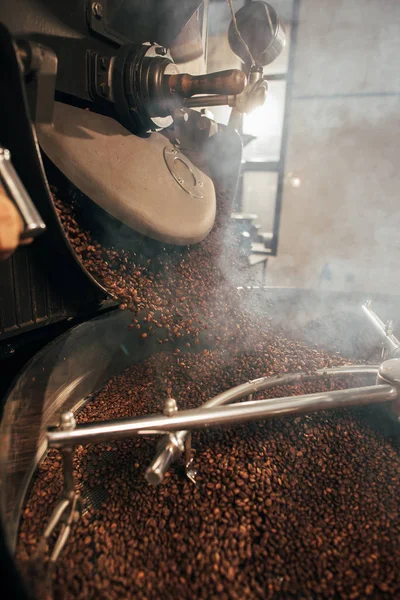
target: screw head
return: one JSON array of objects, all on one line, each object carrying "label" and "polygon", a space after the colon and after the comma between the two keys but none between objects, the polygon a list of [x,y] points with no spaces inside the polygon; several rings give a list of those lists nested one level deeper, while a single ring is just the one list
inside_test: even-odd
[{"label": "screw head", "polygon": [[389,335],[393,333],[393,321],[390,320],[386,322],[385,329],[387,334]]},{"label": "screw head", "polygon": [[182,183],[183,185],[184,181],[182,178],[178,177],[177,180],[181,185]]},{"label": "screw head", "polygon": [[109,95],[110,89],[109,85],[107,83],[101,82],[100,85],[100,91],[102,95],[106,97]]},{"label": "screw head", "polygon": [[60,428],[64,430],[71,430],[75,428],[76,424],[76,422],[73,414],[72,411],[67,411],[63,413],[62,413],[60,417]]},{"label": "screw head", "polygon": [[93,14],[96,18],[100,19],[103,17],[104,13],[104,9],[103,5],[99,2],[93,2],[92,5],[92,10]]},{"label": "screw head", "polygon": [[157,55],[164,56],[167,54],[167,49],[164,47],[157,46],[155,49],[155,52]]},{"label": "screw head", "polygon": [[107,57],[101,57],[100,60],[100,65],[103,70],[107,70],[107,69],[109,65],[109,58]]},{"label": "screw head", "polygon": [[197,182],[200,187],[203,187],[203,181],[201,180]]},{"label": "screw head", "polygon": [[163,412],[165,416],[171,416],[176,413],[178,409],[176,401],[172,398],[168,398],[165,403]]}]

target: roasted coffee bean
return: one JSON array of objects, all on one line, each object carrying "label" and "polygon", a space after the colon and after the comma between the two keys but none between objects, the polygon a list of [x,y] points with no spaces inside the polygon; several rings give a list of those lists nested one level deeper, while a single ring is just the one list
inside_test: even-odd
[{"label": "roasted coffee bean", "polygon": [[[234,321],[239,310],[240,294],[231,286],[236,274],[247,265],[238,252],[239,239],[225,235],[228,228],[232,193],[228,189],[217,193],[218,208],[215,227],[205,240],[193,246],[180,247],[161,244],[144,237],[139,237],[138,248],[128,249],[124,246],[127,237],[113,237],[112,244],[103,242],[101,232],[88,230],[86,220],[82,218],[83,206],[91,202],[86,197],[83,203],[78,194],[66,198],[53,186],[53,198],[59,217],[72,246],[85,267],[119,302],[122,310],[129,309],[133,314],[132,321],[136,326],[138,314],[148,327],[141,337],[156,335],[160,341],[180,340],[187,339],[186,344],[198,343],[200,333],[219,322],[218,332],[209,335],[209,341],[230,342],[234,336],[246,337],[246,332],[239,329],[232,330],[228,325],[227,312]],[[139,236],[129,229],[131,237]]]}]

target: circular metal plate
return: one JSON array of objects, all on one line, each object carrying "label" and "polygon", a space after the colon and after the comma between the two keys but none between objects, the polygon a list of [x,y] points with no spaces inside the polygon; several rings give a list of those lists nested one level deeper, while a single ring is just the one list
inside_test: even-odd
[{"label": "circular metal plate", "polygon": [[191,195],[192,197],[200,199],[204,197],[204,183],[200,172],[189,159],[173,146],[168,146],[164,148],[164,156],[165,162],[171,174],[184,191]]}]

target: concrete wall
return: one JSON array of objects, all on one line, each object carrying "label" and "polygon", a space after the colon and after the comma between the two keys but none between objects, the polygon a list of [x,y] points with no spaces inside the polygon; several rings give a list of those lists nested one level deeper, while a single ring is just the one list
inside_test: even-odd
[{"label": "concrete wall", "polygon": [[400,113],[400,0],[301,0],[289,133],[278,257],[269,261],[268,284],[307,287],[323,286],[338,289],[356,289],[362,291],[394,291],[400,293]]}]

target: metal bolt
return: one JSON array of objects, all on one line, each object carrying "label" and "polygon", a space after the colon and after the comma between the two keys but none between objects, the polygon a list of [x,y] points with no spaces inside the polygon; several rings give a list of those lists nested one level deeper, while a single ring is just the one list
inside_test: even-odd
[{"label": "metal bolt", "polygon": [[96,18],[100,19],[103,17],[104,13],[104,9],[103,5],[99,2],[93,2],[92,5],[92,10],[93,14]]},{"label": "metal bolt", "polygon": [[102,95],[106,97],[109,95],[110,89],[109,85],[107,83],[103,82],[101,82],[100,85],[100,91]]},{"label": "metal bolt", "polygon": [[100,65],[103,70],[107,70],[107,69],[109,65],[109,58],[107,57],[101,57],[100,60]]},{"label": "metal bolt", "polygon": [[183,109],[175,109],[173,112],[172,116],[175,124],[182,124],[188,121],[189,117],[189,114]]},{"label": "metal bolt", "polygon": [[63,413],[62,413],[60,417],[60,428],[65,431],[73,430],[76,426],[76,422],[73,414],[72,411],[67,411]]},{"label": "metal bolt", "polygon": [[0,148],[0,153],[1,159],[8,160],[10,160],[11,156],[10,152],[8,149],[4,148]]},{"label": "metal bolt", "polygon": [[176,413],[178,409],[176,401],[172,398],[168,398],[165,403],[163,412],[165,416],[171,416]]},{"label": "metal bolt", "polygon": [[177,150],[175,149],[171,149],[171,154],[177,154]]},{"label": "metal bolt", "polygon": [[157,55],[164,56],[167,54],[167,49],[164,47],[157,46],[155,49],[155,52]]}]

